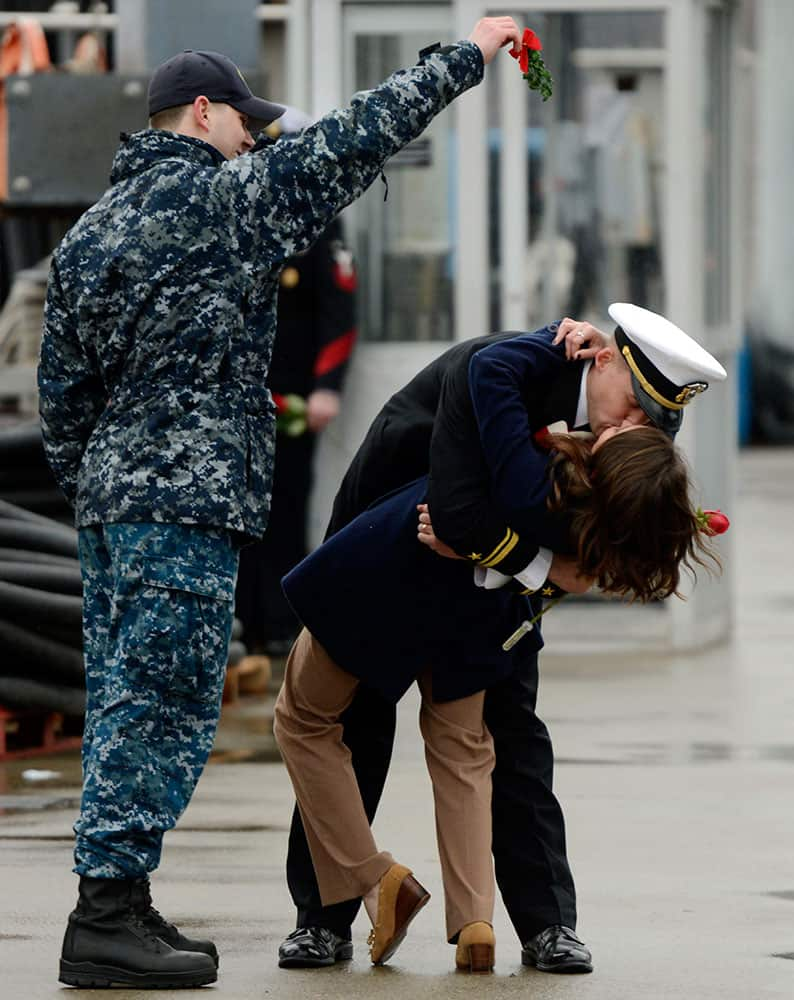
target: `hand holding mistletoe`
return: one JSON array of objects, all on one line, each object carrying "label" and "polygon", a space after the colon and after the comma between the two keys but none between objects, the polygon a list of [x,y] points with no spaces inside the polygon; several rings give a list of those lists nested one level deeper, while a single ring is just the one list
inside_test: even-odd
[{"label": "hand holding mistletoe", "polygon": [[530,89],[539,92],[543,101],[552,96],[553,78],[546,67],[541,54],[543,47],[537,35],[531,29],[527,28],[523,32],[521,48],[518,52],[510,51],[511,56],[518,59],[519,67]]}]

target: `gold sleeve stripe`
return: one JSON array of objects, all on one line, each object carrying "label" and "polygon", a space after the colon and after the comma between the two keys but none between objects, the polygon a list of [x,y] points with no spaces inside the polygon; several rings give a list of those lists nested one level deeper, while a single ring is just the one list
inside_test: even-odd
[{"label": "gold sleeve stripe", "polygon": [[512,550],[519,541],[519,535],[508,527],[505,538],[501,542],[486,559],[481,562],[482,567],[491,568],[499,564]]},{"label": "gold sleeve stripe", "polygon": [[493,560],[500,558],[502,550],[510,541],[513,535],[513,531],[508,527],[505,535],[503,538],[491,552],[485,558],[480,561],[480,565],[485,566],[490,566]]},{"label": "gold sleeve stripe", "polygon": [[485,559],[480,560],[480,565],[485,565],[496,556],[497,556],[501,549],[510,539],[513,531],[508,527],[505,535],[503,538]]},{"label": "gold sleeve stripe", "polygon": [[629,367],[646,393],[659,404],[668,409],[675,410],[682,410],[688,401],[688,399],[681,403],[676,403],[665,398],[647,379],[641,372],[634,359],[628,346],[624,345],[622,349],[622,353]]}]

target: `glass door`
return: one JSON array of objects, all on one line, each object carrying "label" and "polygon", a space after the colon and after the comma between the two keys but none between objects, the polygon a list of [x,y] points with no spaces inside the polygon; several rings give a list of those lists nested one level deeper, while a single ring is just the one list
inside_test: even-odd
[{"label": "glass door", "polygon": [[[455,268],[453,224],[455,171],[453,122],[455,109],[448,110],[434,120],[424,134],[390,160],[384,171],[387,183],[378,182],[345,213],[347,237],[351,241],[359,272],[359,339],[369,343],[452,341]],[[422,4],[373,4],[344,6],[343,39],[344,90],[347,94],[374,87],[394,71],[415,62],[418,51],[437,40],[444,42],[451,36],[451,17],[448,5]]]},{"label": "glass door", "polygon": [[[523,255],[524,311],[507,322],[532,329],[564,315],[599,320],[605,318],[610,301],[631,301],[658,311],[665,309],[665,279],[663,263],[664,145],[664,13],[660,11],[557,10],[544,12],[541,8],[518,13],[543,41],[544,58],[555,80],[553,99],[545,103],[527,89],[520,109],[525,191],[522,196],[526,222]],[[503,184],[505,147],[516,139],[505,134],[515,123],[502,112],[503,105],[516,99],[504,89],[521,87],[520,75],[507,69],[486,79],[488,114],[488,187],[491,194],[488,241],[490,254],[489,315],[491,327],[504,326],[504,275],[515,262],[502,226],[506,217],[499,200],[510,196]]]}]

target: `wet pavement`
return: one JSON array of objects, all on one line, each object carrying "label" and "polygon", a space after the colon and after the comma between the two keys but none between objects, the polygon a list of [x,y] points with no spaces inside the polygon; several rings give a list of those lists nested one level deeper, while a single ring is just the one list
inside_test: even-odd
[{"label": "wet pavement", "polygon": [[[292,795],[285,771],[274,755],[267,701],[247,698],[225,712],[215,755],[182,822],[167,838],[162,865],[154,880],[156,905],[195,935],[214,934],[222,955],[220,982],[210,990],[225,997],[323,998],[428,996],[608,1000],[758,1000],[794,997],[794,540],[787,525],[794,486],[794,450],[756,451],[742,454],[732,540],[739,596],[733,640],[695,655],[664,656],[619,652],[585,658],[550,649],[543,655],[540,713],[552,730],[558,762],[556,785],[568,822],[569,851],[579,892],[579,932],[592,948],[596,967],[592,976],[554,977],[521,968],[519,946],[500,907],[497,912],[497,970],[493,977],[471,977],[451,971],[454,950],[443,941],[441,891],[434,840],[431,796],[416,726],[417,701],[410,695],[401,707],[398,748],[375,832],[382,845],[415,869],[434,897],[387,968],[372,969],[366,960],[366,921],[360,917],[354,931],[356,958],[344,967],[310,972],[280,971],[274,961],[278,943],[291,926],[292,911],[282,872]],[[56,980],[60,940],[77,882],[68,869],[80,763],[72,754],[0,764],[0,997],[36,1000],[64,995]],[[28,770],[61,772],[33,783],[21,776]],[[116,1000],[151,994],[108,990]],[[210,995],[206,990],[180,991],[183,996]],[[574,607],[553,614],[577,614]]]}]

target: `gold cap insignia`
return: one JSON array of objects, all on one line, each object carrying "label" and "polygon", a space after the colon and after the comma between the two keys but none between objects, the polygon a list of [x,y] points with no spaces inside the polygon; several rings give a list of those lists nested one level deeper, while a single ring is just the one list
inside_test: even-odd
[{"label": "gold cap insignia", "polygon": [[701,382],[695,382],[687,385],[677,394],[675,398],[677,402],[685,405],[697,395],[705,391],[708,387],[707,383]]}]

